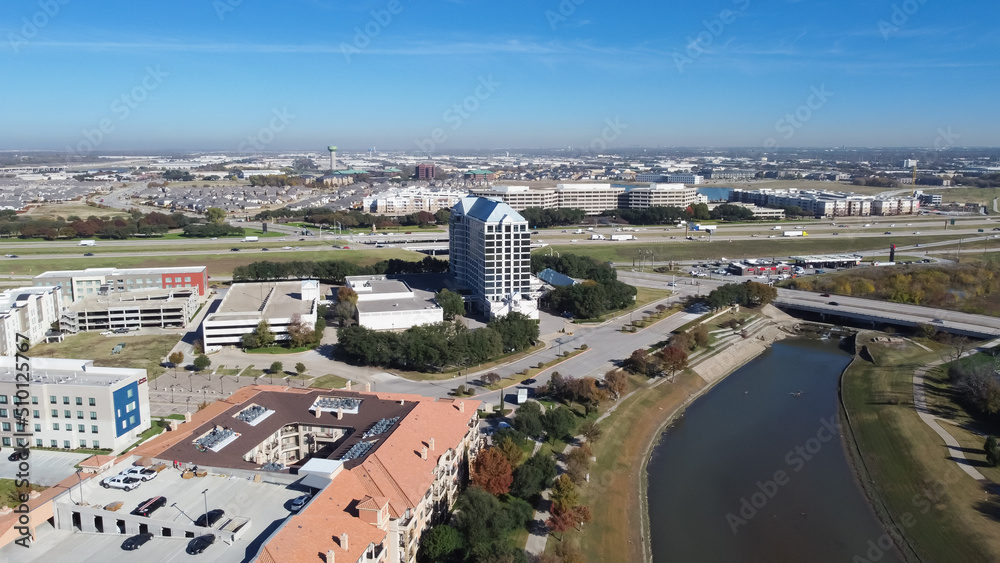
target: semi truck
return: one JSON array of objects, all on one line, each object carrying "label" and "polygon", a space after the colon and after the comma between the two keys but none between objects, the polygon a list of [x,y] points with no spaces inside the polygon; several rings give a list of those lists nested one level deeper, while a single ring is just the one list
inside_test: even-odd
[{"label": "semi truck", "polygon": [[258,242],[259,237],[257,236],[245,236],[243,240],[243,242]]},{"label": "semi truck", "polygon": [[606,240],[605,236],[601,234],[591,234],[590,239],[591,240]]},{"label": "semi truck", "polygon": [[82,240],[79,242],[79,246],[87,246],[91,247],[96,246],[96,240],[90,239],[86,239],[88,240]]},{"label": "semi truck", "polygon": [[796,230],[797,231],[784,231],[781,236],[788,237],[803,237],[808,236],[808,233],[804,231],[800,231]]},{"label": "semi truck", "polygon": [[637,240],[637,237],[635,235],[627,234],[615,234],[611,236],[611,241],[622,241]]}]

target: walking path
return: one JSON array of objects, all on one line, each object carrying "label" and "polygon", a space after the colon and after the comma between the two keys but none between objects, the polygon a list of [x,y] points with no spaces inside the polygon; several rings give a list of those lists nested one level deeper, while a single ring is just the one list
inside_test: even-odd
[{"label": "walking path", "polygon": [[[927,407],[924,377],[928,371],[946,362],[946,360],[942,359],[920,368],[915,371],[912,379],[913,383],[914,406],[920,419],[942,438],[949,450],[951,456],[959,468],[977,481],[990,483],[983,474],[970,464],[957,440],[938,423],[939,418],[931,413]],[[962,354],[961,359],[973,354],[993,348],[1000,344],[1000,338],[989,342],[980,347]]]}]

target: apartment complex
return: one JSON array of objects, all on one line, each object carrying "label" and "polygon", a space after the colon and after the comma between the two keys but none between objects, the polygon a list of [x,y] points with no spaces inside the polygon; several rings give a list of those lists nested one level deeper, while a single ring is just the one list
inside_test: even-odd
[{"label": "apartment complex", "polygon": [[179,266],[168,268],[136,268],[130,269],[108,268],[90,268],[83,270],[51,271],[40,274],[34,278],[34,286],[44,287],[63,286],[65,297],[70,301],[78,301],[90,296],[150,289],[174,289],[189,288],[195,290],[200,297],[206,295],[208,286],[207,268],[203,266]]},{"label": "apartment complex", "polygon": [[345,276],[345,285],[357,293],[356,316],[359,325],[374,330],[399,330],[421,325],[438,323],[444,321],[443,310],[434,299],[434,294],[427,291],[415,290],[402,280],[390,279],[383,275],[372,275],[368,276]]},{"label": "apartment complex", "polygon": [[[265,563],[292,561],[392,563],[415,563],[421,534],[447,516],[481,444],[478,426],[478,401],[432,399],[414,395],[251,386],[192,415],[191,420],[140,447],[135,454],[168,463],[196,464],[222,473],[280,479],[293,476],[282,468],[295,463],[299,485],[318,491],[300,512],[289,515],[259,541],[258,551],[249,560]],[[181,485],[202,489],[202,483]],[[158,528],[150,518],[151,531]]]},{"label": "apartment complex", "polygon": [[538,318],[537,298],[533,295],[530,268],[530,234],[527,221],[509,205],[495,200],[481,197],[465,197],[453,207],[450,220],[449,251],[449,268],[458,285],[468,290],[474,307],[493,318],[518,311],[534,319]]},{"label": "apartment complex", "polygon": [[474,195],[496,199],[504,202],[517,211],[532,207],[543,208],[571,208],[582,209],[588,215],[597,215],[604,211],[622,208],[627,209],[641,209],[657,206],[667,206],[686,207],[700,201],[696,188],[677,183],[660,184],[652,183],[645,186],[617,186],[610,184],[560,184],[553,188],[530,188],[526,186],[496,186],[488,188],[469,190]]},{"label": "apartment complex", "polygon": [[412,187],[391,189],[374,196],[364,197],[362,205],[366,212],[385,215],[401,216],[422,211],[433,213],[441,209],[448,209],[455,205],[461,198],[467,196],[465,192]]},{"label": "apartment complex", "polygon": [[660,172],[650,172],[646,173],[637,173],[635,179],[638,182],[645,182],[656,183],[663,182],[667,183],[702,184],[704,181],[704,177],[696,174],[684,174]]},{"label": "apartment complex", "polygon": [[[21,445],[69,449],[82,448],[118,450],[133,443],[151,425],[146,370],[140,369],[100,367],[93,365],[93,360],[59,359],[32,357],[29,366],[30,380],[26,387],[15,379],[17,368],[14,356],[0,357],[0,442],[4,446]],[[29,410],[29,417],[16,417],[15,407]]]},{"label": "apartment complex", "polygon": [[914,214],[918,212],[920,203],[919,199],[911,197],[890,197],[886,198],[862,195],[848,192],[816,191],[808,190],[750,190],[734,189],[728,198],[733,202],[751,203],[763,207],[779,208],[790,207],[798,207],[808,214],[818,217],[859,216],[872,216]]},{"label": "apartment complex", "polygon": [[227,292],[217,310],[206,317],[202,324],[202,339],[206,351],[216,351],[225,346],[239,346],[243,335],[252,333],[261,321],[267,321],[278,342],[289,339],[288,328],[295,317],[312,327],[317,321],[318,302],[320,298],[319,282],[315,280],[234,284]]},{"label": "apartment complex", "polygon": [[52,287],[33,287],[10,289],[0,292],[0,356],[13,356],[16,352],[17,334],[27,336],[29,344],[33,345],[45,340],[46,334],[51,328],[53,323],[59,321],[62,304],[62,290],[60,286]]},{"label": "apartment complex", "polygon": [[184,328],[197,311],[199,303],[197,290],[192,289],[152,289],[102,295],[89,295],[72,303],[61,312],[60,329],[67,332],[110,330],[121,328],[137,329],[145,327],[174,328]]}]

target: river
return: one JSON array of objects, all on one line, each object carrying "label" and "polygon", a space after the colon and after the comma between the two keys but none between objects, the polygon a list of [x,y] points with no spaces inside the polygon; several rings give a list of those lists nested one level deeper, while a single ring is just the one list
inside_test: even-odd
[{"label": "river", "polygon": [[[650,524],[654,562],[722,562],[812,563],[866,561],[882,553],[877,541],[885,533],[853,476],[839,433],[829,431],[838,423],[838,379],[852,357],[838,348],[836,340],[791,339],[778,342],[758,358],[730,375],[703,397],[694,402],[664,435],[648,463]],[[879,556],[880,563],[899,563],[903,559],[894,551]]]}]

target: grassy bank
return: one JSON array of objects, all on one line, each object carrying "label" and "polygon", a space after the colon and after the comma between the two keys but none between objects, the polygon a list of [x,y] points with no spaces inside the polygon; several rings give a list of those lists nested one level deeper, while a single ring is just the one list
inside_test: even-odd
[{"label": "grassy bank", "polygon": [[[644,463],[639,462],[646,458],[651,447],[658,439],[667,417],[684,403],[692,393],[696,393],[706,384],[698,375],[688,372],[678,376],[674,383],[663,382],[656,387],[648,388],[649,380],[645,377],[631,377],[632,385],[640,390],[621,403],[613,413],[600,423],[604,436],[592,447],[597,460],[590,469],[591,481],[581,489],[581,503],[590,507],[594,520],[584,528],[583,533],[566,533],[564,541],[577,545],[588,561],[598,562],[615,561],[643,561],[642,532],[645,516]],[[556,542],[548,542],[550,551]]]},{"label": "grassy bank", "polygon": [[[160,364],[180,338],[170,335],[142,336],[115,335],[108,337],[103,336],[96,332],[86,332],[68,336],[61,343],[39,344],[30,349],[28,357],[68,358],[73,359],[93,359],[96,366],[110,367],[139,368],[146,370],[150,381],[165,372],[165,368]],[[112,355],[111,350],[118,342],[126,344],[119,354]],[[191,361],[192,357],[185,360]]]},{"label": "grassy bank", "polygon": [[872,343],[867,340],[874,332],[859,333],[859,341],[867,346],[873,361],[857,357],[845,372],[842,382],[842,401],[851,425],[845,425],[845,434],[860,474],[860,479],[882,520],[903,534],[912,550],[909,559],[925,561],[995,561],[1000,559],[1000,524],[996,519],[1000,504],[984,499],[983,486],[967,475],[950,459],[942,441],[918,416],[913,406],[912,376],[916,369],[941,358],[939,350],[928,352],[908,342],[889,345]]}]

